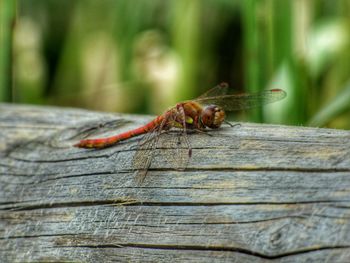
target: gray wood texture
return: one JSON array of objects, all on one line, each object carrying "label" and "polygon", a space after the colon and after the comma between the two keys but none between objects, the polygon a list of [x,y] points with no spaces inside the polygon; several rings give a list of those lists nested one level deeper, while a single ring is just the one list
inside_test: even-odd
[{"label": "gray wood texture", "polygon": [[[150,170],[142,185],[136,183],[132,160],[140,139],[135,138],[106,149],[98,150],[77,149],[71,146],[78,137],[87,132],[89,127],[101,126],[98,136],[111,135],[146,123],[151,117],[111,114],[71,109],[0,104],[0,262],[11,262],[215,262],[350,262],[350,131],[244,123],[232,128],[227,126],[209,133],[213,136],[202,134],[190,134],[189,139],[193,152],[189,163],[183,167],[175,167],[178,151],[165,146],[156,150]],[[161,143],[172,141],[176,134],[163,134]]]}]

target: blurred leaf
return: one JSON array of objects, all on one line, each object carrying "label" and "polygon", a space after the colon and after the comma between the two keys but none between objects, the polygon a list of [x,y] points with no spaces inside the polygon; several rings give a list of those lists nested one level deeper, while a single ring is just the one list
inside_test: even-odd
[{"label": "blurred leaf", "polygon": [[283,100],[264,106],[264,119],[269,123],[284,123],[289,124],[293,118],[291,115],[294,113],[289,109],[292,109],[295,99],[295,95],[296,97],[293,81],[293,76],[292,72],[288,63],[283,63],[276,73],[273,79],[268,86],[269,89],[283,89],[287,93],[287,97]]},{"label": "blurred leaf", "polygon": [[[261,75],[261,71],[259,65],[259,28],[257,16],[258,6],[259,1],[255,0],[246,0],[242,3],[243,19],[244,41],[245,63],[245,85],[249,92],[257,92],[261,88],[260,79]],[[262,115],[260,109],[255,109],[251,111],[250,120],[257,122],[262,122]]]},{"label": "blurred leaf", "polygon": [[312,76],[317,76],[322,73],[325,68],[334,60],[341,51],[344,48],[348,45],[350,38],[350,34],[348,25],[346,21],[338,19],[331,19],[318,24],[314,30],[310,33],[308,41],[306,59],[309,64],[311,71]]},{"label": "blurred leaf", "polygon": [[203,2],[199,0],[194,0],[190,1],[186,0],[173,1],[174,17],[173,16],[172,32],[173,45],[180,59],[180,66],[179,79],[177,87],[177,92],[175,95],[175,100],[182,100],[194,97],[194,92],[190,87],[195,86],[196,82],[195,76],[198,74],[197,70],[199,63],[199,56],[200,34],[201,30],[200,25],[200,12]]},{"label": "blurred leaf", "polygon": [[12,64],[12,32],[15,20],[16,6],[16,0],[2,0],[0,3],[0,101],[9,101],[11,100]]},{"label": "blurred leaf", "polygon": [[308,125],[313,126],[321,127],[325,125],[333,119],[335,118],[346,111],[350,109],[350,79],[349,81],[345,87],[328,105],[323,108],[309,121]]}]

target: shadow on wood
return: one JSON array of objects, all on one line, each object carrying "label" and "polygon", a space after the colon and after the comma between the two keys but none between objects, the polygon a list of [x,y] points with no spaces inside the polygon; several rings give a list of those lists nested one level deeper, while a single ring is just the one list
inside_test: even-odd
[{"label": "shadow on wood", "polygon": [[268,262],[272,259],[276,262],[350,262],[350,132],[338,130],[251,124],[244,123],[239,127],[225,127],[207,136],[200,134],[188,135],[194,152],[185,170],[180,171],[164,158],[167,149],[158,149],[148,175],[142,185],[135,184],[135,174],[131,162],[137,139],[100,150],[77,149],[71,146],[74,140],[91,131],[91,126],[100,126],[106,136],[143,124],[148,120],[144,117],[99,113],[79,110],[43,107],[15,106],[3,104],[0,109],[0,257],[4,262],[29,261],[68,261],[91,262],[101,261],[180,262],[184,261],[203,262]]}]

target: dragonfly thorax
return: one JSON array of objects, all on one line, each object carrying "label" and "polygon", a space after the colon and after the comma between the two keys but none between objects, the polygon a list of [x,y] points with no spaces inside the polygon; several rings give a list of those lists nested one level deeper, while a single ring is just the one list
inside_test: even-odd
[{"label": "dragonfly thorax", "polygon": [[210,105],[203,108],[203,109],[201,113],[200,120],[202,124],[206,127],[213,129],[219,128],[224,121],[225,117],[225,113],[223,109],[216,105]]}]

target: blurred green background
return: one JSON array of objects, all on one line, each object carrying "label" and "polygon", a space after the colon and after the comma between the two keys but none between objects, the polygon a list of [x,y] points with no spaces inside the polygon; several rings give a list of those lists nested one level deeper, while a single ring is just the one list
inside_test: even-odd
[{"label": "blurred green background", "polygon": [[249,111],[231,116],[239,120],[350,129],[350,0],[143,0],[0,0],[0,101],[7,102],[70,106],[109,111],[158,114],[178,101],[194,98],[220,82],[227,81],[235,92],[257,92],[264,89],[283,88],[288,94],[286,99],[257,110]]}]

